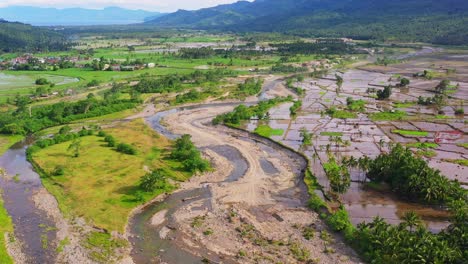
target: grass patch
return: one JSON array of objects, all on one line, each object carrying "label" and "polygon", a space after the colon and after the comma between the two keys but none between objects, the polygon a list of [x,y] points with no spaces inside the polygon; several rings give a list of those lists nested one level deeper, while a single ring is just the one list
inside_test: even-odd
[{"label": "grass patch", "polygon": [[0,135],[0,155],[3,155],[11,146],[20,141],[24,138],[23,136],[19,135],[14,135],[10,136],[4,135]]},{"label": "grass patch", "polygon": [[464,166],[468,167],[468,160],[464,159],[443,159],[443,161],[456,164],[463,166]]},{"label": "grass patch", "polygon": [[284,130],[282,129],[274,129],[270,127],[267,125],[261,125],[257,127],[254,132],[264,137],[278,136],[282,136],[284,134]]},{"label": "grass patch", "polygon": [[392,133],[397,134],[399,134],[403,136],[407,136],[422,137],[426,137],[430,134],[427,132],[423,131],[405,130],[392,130]]},{"label": "grass patch", "polygon": [[0,195],[0,263],[5,264],[13,264],[13,260],[12,259],[9,255],[6,248],[5,233],[13,233],[13,225],[12,221],[5,208],[4,207],[4,203]]},{"label": "grass patch", "polygon": [[[130,211],[137,206],[164,192],[171,191],[172,186],[168,185],[165,189],[157,189],[153,192],[142,192],[139,187],[140,178],[146,174],[145,167],[152,169],[162,169],[168,178],[178,181],[183,181],[189,178],[191,174],[183,171],[182,163],[169,159],[169,155],[172,146],[170,141],[158,135],[144,124],[142,120],[137,120],[111,129],[104,130],[107,134],[112,135],[119,142],[124,142],[133,146],[137,151],[137,155],[128,155],[118,152],[107,146],[102,137],[92,136],[82,137],[80,155],[76,158],[67,150],[71,143],[67,142],[51,146],[36,152],[32,155],[32,159],[43,173],[43,182],[46,188],[57,198],[61,211],[67,216],[71,215],[84,217],[90,223],[106,230],[123,232]],[[64,176],[50,176],[57,166],[63,166]]]},{"label": "grass patch", "polygon": [[403,120],[407,115],[407,113],[403,111],[393,111],[391,112],[383,112],[373,113],[369,115],[369,118],[373,121],[388,121]]},{"label": "grass patch", "polygon": [[458,144],[457,145],[457,146],[462,147],[466,149],[468,149],[468,143],[460,143]]},{"label": "grass patch", "polygon": [[327,136],[338,137],[336,136],[340,137],[344,135],[343,134],[342,132],[321,132],[320,135],[323,136]]},{"label": "grass patch", "polygon": [[437,153],[435,151],[431,150],[420,150],[416,151],[416,153],[417,156],[422,156],[428,158],[432,158],[437,156]]},{"label": "grass patch", "polygon": [[434,149],[439,147],[440,146],[436,143],[430,142],[415,142],[417,143],[412,143],[406,144],[406,146],[411,148],[426,149],[431,148],[429,149]]},{"label": "grass patch", "polygon": [[327,109],[325,113],[331,117],[334,118],[342,119],[355,118],[357,117],[357,114],[352,112],[343,110],[339,110],[334,107],[330,107],[332,108]]},{"label": "grass patch", "polygon": [[84,245],[87,248],[91,251],[90,256],[95,261],[102,263],[109,263],[109,261],[114,255],[116,249],[126,247],[128,243],[126,240],[115,238],[113,238],[110,234],[106,233],[95,232],[91,232],[86,238]]},{"label": "grass patch", "polygon": [[413,102],[395,102],[394,105],[395,108],[406,108],[414,106],[416,104]]},{"label": "grass patch", "polygon": [[437,115],[436,114],[435,119],[442,119],[440,120],[446,119],[450,119],[451,117],[444,115]]},{"label": "grass patch", "polygon": [[59,253],[63,252],[64,248],[71,243],[70,242],[70,241],[68,237],[66,237],[66,238],[60,241],[58,246],[57,247],[56,252]]}]

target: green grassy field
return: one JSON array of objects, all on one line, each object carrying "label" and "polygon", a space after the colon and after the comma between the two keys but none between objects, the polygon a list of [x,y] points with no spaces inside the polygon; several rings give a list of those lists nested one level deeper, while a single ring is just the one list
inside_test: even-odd
[{"label": "green grassy field", "polygon": [[185,181],[191,175],[181,170],[182,165],[178,162],[168,159],[169,150],[171,146],[170,141],[156,134],[140,120],[136,120],[105,131],[109,134],[114,136],[118,142],[122,142],[133,145],[138,151],[137,155],[127,155],[119,153],[108,147],[101,137],[91,136],[82,138],[80,157],[74,158],[67,150],[71,142],[67,142],[49,147],[34,154],[33,159],[42,170],[49,176],[55,169],[58,164],[64,167],[64,176],[52,176],[43,178],[43,182],[47,189],[57,198],[61,210],[67,216],[81,216],[91,223],[106,230],[123,232],[130,211],[135,207],[149,200],[163,192],[165,190],[158,190],[153,193],[143,193],[141,199],[136,199],[140,194],[138,186],[140,178],[146,174],[146,169],[162,168],[169,178],[178,181]]}]

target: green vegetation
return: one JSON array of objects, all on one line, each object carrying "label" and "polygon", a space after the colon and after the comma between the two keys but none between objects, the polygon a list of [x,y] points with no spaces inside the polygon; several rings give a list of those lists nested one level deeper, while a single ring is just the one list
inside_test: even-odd
[{"label": "green vegetation", "polygon": [[0,155],[4,155],[2,154],[7,151],[11,146],[20,141],[24,138],[22,135],[0,135]]},{"label": "green vegetation", "polygon": [[378,90],[376,94],[378,100],[384,100],[389,99],[392,93],[392,87],[390,86],[385,86],[383,90]]},{"label": "green vegetation", "polygon": [[344,136],[343,135],[343,133],[341,132],[321,132],[320,135],[323,136],[338,137]]},{"label": "green vegetation", "polygon": [[40,50],[62,50],[68,48],[68,44],[66,44],[64,36],[54,31],[43,28],[30,26],[30,25],[15,22],[13,23],[7,22],[4,20],[0,20],[0,51],[5,52]]},{"label": "green vegetation", "polygon": [[458,144],[457,145],[457,146],[462,147],[466,149],[468,149],[468,143],[460,143]]},{"label": "green vegetation", "polygon": [[108,263],[113,257],[115,253],[119,248],[123,248],[127,246],[127,241],[123,239],[119,238],[112,237],[109,233],[94,232],[94,231],[87,235],[86,240],[84,243],[84,246],[91,251],[90,256],[93,260],[102,263]]},{"label": "green vegetation", "polygon": [[28,105],[30,101],[29,97],[17,97],[15,102],[17,107],[16,111],[9,111],[0,115],[0,133],[5,134],[15,134],[24,135],[28,133],[33,133],[49,127],[65,124],[81,119],[101,116],[133,108],[138,105],[139,100],[134,99],[130,100],[124,99],[116,99],[119,95],[117,88],[108,92],[105,100],[99,100],[92,98],[75,102],[63,102],[47,105],[40,105],[29,108]]},{"label": "green vegetation", "polygon": [[203,159],[200,152],[191,141],[191,135],[183,135],[181,138],[177,139],[174,145],[174,148],[171,154],[171,158],[178,161],[182,163],[184,170],[193,173],[206,171],[211,168],[209,162]]},{"label": "green vegetation", "polygon": [[357,117],[356,113],[351,112],[343,110],[339,110],[334,107],[332,107],[326,110],[326,114],[333,118],[344,119],[356,118]]},{"label": "green vegetation", "polygon": [[302,136],[302,147],[306,147],[312,145],[312,141],[313,135],[312,133],[308,132],[306,128],[301,128],[300,133],[301,138]]},{"label": "green vegetation", "polygon": [[373,121],[392,121],[403,120],[407,115],[407,113],[403,111],[392,111],[390,112],[383,112],[371,113],[369,116],[369,118]]},{"label": "green vegetation", "polygon": [[232,112],[224,114],[218,116],[213,120],[213,124],[217,125],[222,123],[227,124],[238,126],[243,121],[249,120],[253,117],[256,117],[261,120],[267,119],[269,115],[268,112],[271,108],[279,104],[292,101],[292,97],[276,97],[278,98],[271,99],[267,101],[262,101],[257,105],[248,107],[244,105],[240,105],[235,108]]},{"label": "green vegetation", "polygon": [[415,103],[414,102],[410,102],[406,101],[404,102],[394,102],[394,107],[397,108],[407,108],[415,105]]},{"label": "green vegetation", "polygon": [[166,75],[158,78],[144,78],[134,87],[135,91],[142,93],[158,93],[179,92],[187,88],[189,88],[210,82],[218,82],[220,78],[227,76],[232,76],[233,72],[228,70],[218,69],[219,70],[207,71],[200,71],[198,70],[191,73],[183,75],[175,74]]},{"label": "green vegetation", "polygon": [[468,160],[464,159],[446,159],[442,160],[444,161],[456,164],[463,166],[464,166],[468,167]]},{"label": "green vegetation", "polygon": [[0,263],[11,264],[13,264],[13,261],[11,257],[8,253],[6,248],[5,233],[10,233],[8,234],[13,235],[13,224],[11,219],[4,207],[4,203],[2,199],[0,193]]},{"label": "green vegetation", "polygon": [[[117,152],[103,143],[103,132],[99,136],[82,134],[80,155],[76,159],[66,151],[69,145],[65,140],[72,141],[76,134],[57,135],[52,139],[45,139],[37,142],[35,146],[29,147],[28,152],[34,165],[41,174],[43,183],[48,190],[57,198],[61,211],[67,216],[81,216],[94,225],[107,230],[123,232],[129,214],[133,208],[149,200],[162,193],[171,191],[174,187],[168,184],[156,183],[157,188],[150,192],[144,191],[141,187],[141,178],[148,173],[144,167],[150,168],[154,171],[163,170],[165,178],[175,181],[184,181],[190,177],[191,173],[187,172],[184,162],[173,159],[171,154],[172,144],[166,139],[156,134],[140,120],[138,120],[105,130],[105,135],[111,135],[118,141],[124,141],[137,149],[136,155],[129,155]],[[57,176],[53,174],[58,164],[63,167],[63,175]]]},{"label": "green vegetation", "polygon": [[238,89],[235,92],[235,96],[242,99],[247,97],[250,96],[256,95],[261,91],[263,83],[262,79],[255,80],[257,79],[251,78],[247,78],[244,83],[238,85]]},{"label": "green vegetation", "polygon": [[351,236],[355,229],[351,222],[350,222],[348,213],[342,205],[338,210],[327,217],[326,221],[332,230],[339,232],[341,231],[348,235]]},{"label": "green vegetation", "polygon": [[383,182],[389,184],[393,191],[408,198],[408,199],[422,201],[427,203],[442,204],[448,204],[451,200],[466,199],[466,191],[462,188],[458,182],[450,181],[437,170],[430,168],[424,160],[414,156],[410,149],[406,148],[399,144],[391,149],[390,153],[385,153],[380,155],[374,160],[366,159],[367,175],[373,181],[378,183]]},{"label": "green vegetation", "polygon": [[422,131],[404,130],[392,130],[392,133],[399,134],[403,136],[407,136],[422,137],[426,137],[430,134],[428,132]]},{"label": "green vegetation", "polygon": [[361,100],[354,100],[353,98],[349,97],[348,97],[346,101],[347,101],[347,106],[348,110],[355,112],[364,112],[365,110],[366,101],[359,99]]},{"label": "green vegetation", "polygon": [[294,117],[295,116],[296,116],[298,111],[301,109],[302,105],[302,101],[298,100],[300,101],[295,101],[293,105],[290,108],[290,115]]},{"label": "green vegetation", "polygon": [[421,262],[442,263],[465,263],[468,259],[468,255],[465,249],[467,241],[468,224],[466,220],[468,216],[467,191],[461,187],[457,181],[450,181],[437,170],[433,169],[423,160],[414,156],[410,150],[398,144],[392,147],[390,153],[381,154],[374,160],[364,157],[355,162],[353,166],[364,168],[372,182],[377,183],[385,182],[395,192],[410,200],[415,200],[426,203],[448,206],[452,215],[451,224],[448,228],[437,234],[431,233],[422,225],[422,221],[414,213],[410,212],[405,215],[401,224],[395,226],[384,222],[381,218],[376,217],[372,223],[360,223],[356,230],[351,232],[344,232],[345,236],[366,261],[374,263],[399,263],[403,262],[414,263]]},{"label": "green vegetation", "polygon": [[418,156],[422,156],[428,158],[432,158],[437,156],[437,152],[436,152],[432,150],[423,149],[425,150],[420,150],[416,151],[416,155]]},{"label": "green vegetation", "polygon": [[[305,89],[300,88],[293,85],[294,79],[292,78],[288,78],[286,81],[286,87],[290,89],[295,92],[298,96],[302,96],[301,97],[305,95]],[[296,78],[299,82],[299,79],[302,79],[303,81],[303,77],[300,75]]]},{"label": "green vegetation", "polygon": [[415,142],[417,143],[412,143],[406,144],[406,147],[422,149],[430,149],[428,148],[434,149],[439,147],[440,146],[436,143],[430,142]]},{"label": "green vegetation", "polygon": [[[462,263],[466,261],[466,250],[464,258],[462,252],[463,248],[459,246],[453,237],[460,233],[444,232],[440,234],[434,234],[425,229],[422,225],[412,223],[415,221],[406,221],[396,226],[385,223],[382,219],[377,217],[373,222],[359,224],[357,230],[354,234],[355,239],[353,243],[355,247],[361,254],[365,261],[376,263],[415,263],[419,262],[442,263]],[[408,227],[412,228],[417,227],[416,231],[409,230]],[[465,229],[456,232],[467,232],[465,223]]]},{"label": "green vegetation", "polygon": [[267,125],[259,125],[255,130],[254,132],[264,137],[278,136],[282,136],[284,134],[284,130],[282,129],[274,129]]},{"label": "green vegetation", "polygon": [[329,161],[323,165],[326,175],[330,182],[330,186],[333,192],[341,194],[345,193],[351,185],[351,179],[350,174],[346,166],[338,164],[334,156],[329,155]]},{"label": "green vegetation", "polygon": [[461,0],[453,2],[432,2],[430,7],[422,10],[421,6],[426,2],[419,0],[409,2],[401,0],[376,3],[372,0],[322,3],[321,1],[291,0],[282,1],[257,1],[246,4],[235,4],[189,12],[181,11],[154,20],[147,23],[165,27],[201,29],[212,29],[224,31],[251,32],[271,32],[286,33],[291,35],[315,37],[346,37],[365,40],[396,40],[408,42],[430,42],[440,44],[463,45],[467,42],[465,34],[466,16],[468,6]]}]

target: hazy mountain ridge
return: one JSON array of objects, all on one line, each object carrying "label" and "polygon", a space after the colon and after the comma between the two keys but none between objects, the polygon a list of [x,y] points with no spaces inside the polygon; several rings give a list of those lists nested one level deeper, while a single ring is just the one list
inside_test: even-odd
[{"label": "hazy mountain ridge", "polygon": [[258,0],[254,2],[243,1],[232,4],[192,11],[181,10],[155,19],[147,23],[163,27],[183,27],[188,28],[230,30],[238,32],[253,31],[284,32],[310,36],[337,36],[367,39],[395,39],[455,44],[464,44],[468,39],[468,15],[468,0],[397,0],[391,1],[369,0]]},{"label": "hazy mountain ridge", "polygon": [[164,14],[161,13],[147,11],[143,10],[132,10],[115,7],[109,7],[102,9],[67,8],[66,9],[46,8],[24,6],[8,6],[10,7],[0,8],[0,17],[9,21],[18,21],[24,23],[41,26],[60,25],[103,25],[140,23],[146,20],[144,19],[150,17],[154,19]]}]

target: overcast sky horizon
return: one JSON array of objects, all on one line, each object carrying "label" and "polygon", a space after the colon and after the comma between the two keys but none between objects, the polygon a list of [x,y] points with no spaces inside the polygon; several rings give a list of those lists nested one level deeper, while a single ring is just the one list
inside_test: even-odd
[{"label": "overcast sky horizon", "polygon": [[31,6],[40,7],[65,8],[71,8],[76,7],[92,9],[101,9],[106,7],[115,6],[130,9],[139,9],[162,12],[172,12],[180,9],[193,10],[215,6],[221,4],[227,4],[236,2],[239,0],[159,0],[79,0],[75,1],[65,0],[0,0],[0,7],[15,6]]}]

